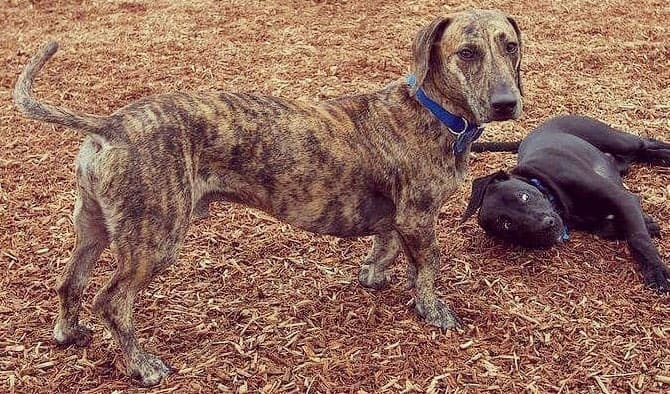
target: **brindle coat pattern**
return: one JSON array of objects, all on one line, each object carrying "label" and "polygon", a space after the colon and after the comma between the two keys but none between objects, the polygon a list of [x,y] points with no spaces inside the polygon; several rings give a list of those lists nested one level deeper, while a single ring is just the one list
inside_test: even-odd
[{"label": "brindle coat pattern", "polygon": [[[158,358],[144,351],[135,337],[132,310],[136,295],[158,274],[173,263],[192,216],[206,214],[209,201],[226,200],[261,209],[290,224],[312,232],[347,237],[374,235],[372,249],[358,275],[362,285],[381,289],[389,283],[388,267],[403,249],[409,259],[416,296],[415,310],[427,321],[444,329],[458,326],[458,318],[436,297],[434,281],[440,254],[434,231],[439,209],[456,188],[466,172],[468,152],[455,157],[451,149],[453,138],[447,129],[414,99],[414,92],[403,78],[374,93],[334,99],[315,104],[247,94],[221,93],[177,93],[143,98],[106,117],[84,114],[38,102],[32,96],[32,80],[57,49],[57,44],[49,43],[32,59],[18,80],[15,91],[16,106],[30,118],[79,129],[87,135],[76,161],[78,195],[74,209],[75,249],[57,287],[61,306],[53,333],[57,343],[85,345],[91,340],[91,332],[79,322],[81,296],[91,271],[101,252],[110,245],[116,254],[117,271],[95,297],[94,309],[121,348],[130,374],[143,385],[155,385],[170,372],[167,366]],[[496,11],[473,10],[439,18],[421,30],[413,43],[414,71],[419,85],[446,109],[477,124],[517,117],[520,113],[520,34],[513,20]],[[465,47],[476,56],[469,58],[462,53]]]}]

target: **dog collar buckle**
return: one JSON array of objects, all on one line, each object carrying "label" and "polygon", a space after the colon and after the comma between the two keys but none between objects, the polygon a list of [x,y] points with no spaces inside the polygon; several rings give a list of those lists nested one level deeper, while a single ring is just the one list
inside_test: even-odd
[{"label": "dog collar buckle", "polygon": [[469,127],[464,130],[458,134],[454,133],[457,137],[453,144],[453,150],[455,154],[462,154],[466,150],[468,145],[480,137],[484,130],[483,125],[478,127]]},{"label": "dog collar buckle", "polygon": [[462,130],[458,131],[454,130],[455,129],[451,126],[447,126],[451,133],[458,136],[464,133],[468,130],[469,126],[469,124],[467,120],[463,118],[461,118],[462,122],[463,122],[463,126]]}]

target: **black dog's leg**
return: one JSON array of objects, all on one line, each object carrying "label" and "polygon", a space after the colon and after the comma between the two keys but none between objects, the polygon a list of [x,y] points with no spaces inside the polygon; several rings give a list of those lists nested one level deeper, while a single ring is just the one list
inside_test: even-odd
[{"label": "black dog's leg", "polygon": [[650,287],[660,292],[666,292],[670,291],[670,270],[661,259],[660,255],[651,238],[650,231],[647,230],[648,222],[646,215],[642,211],[637,196],[623,190],[619,195],[615,196],[617,213],[621,227],[626,239],[632,255],[640,264],[645,283]]},{"label": "black dog's leg", "polygon": [[604,152],[614,155],[623,169],[633,161],[647,162],[659,165],[670,166],[670,144],[659,140],[644,138],[619,130],[595,119],[578,116],[566,116],[552,119],[540,127],[546,132],[560,132],[574,135],[588,142]]},{"label": "black dog's leg", "polygon": [[[626,235],[625,233],[615,220],[605,219],[593,232],[598,236],[605,239],[610,239],[617,240],[626,239]],[[661,228],[654,218],[644,212],[642,213],[646,228],[652,238],[659,238],[661,234]]]},{"label": "black dog's leg", "polygon": [[593,230],[594,234],[602,238],[612,240],[620,240],[626,238],[624,233],[614,220],[605,219],[598,227]]},{"label": "black dog's leg", "polygon": [[649,138],[645,138],[643,141],[643,148],[639,150],[635,159],[639,161],[662,166],[670,166],[670,144],[659,140]]},{"label": "black dog's leg", "polygon": [[612,187],[611,181],[600,177],[593,177],[584,182],[580,182],[575,185],[594,206],[599,206],[611,212],[619,230],[624,236],[633,257],[640,265],[645,284],[659,292],[670,292],[670,268],[663,262],[647,228],[649,220],[643,212],[638,197],[634,194],[620,187]]},{"label": "black dog's leg", "polygon": [[646,227],[651,237],[658,238],[661,236],[661,229],[659,225],[654,218],[647,214],[643,212],[644,219]]}]

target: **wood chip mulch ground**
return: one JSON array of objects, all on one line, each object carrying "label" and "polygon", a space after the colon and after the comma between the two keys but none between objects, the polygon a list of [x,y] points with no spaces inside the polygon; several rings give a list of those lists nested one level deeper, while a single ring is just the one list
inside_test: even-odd
[{"label": "wood chip mulch ground", "polygon": [[[417,29],[439,14],[471,6],[499,8],[516,17],[524,33],[525,114],[519,121],[490,125],[484,140],[520,139],[540,121],[556,114],[577,113],[597,117],[634,133],[670,140],[670,7],[665,0],[543,1],[326,1],[252,0],[134,1],[0,0],[0,359],[0,392],[33,393],[115,393],[139,391],[125,375],[120,353],[91,312],[90,300],[115,267],[109,252],[97,264],[81,316],[93,326],[95,337],[89,348],[57,348],[50,335],[58,304],[53,288],[72,247],[73,160],[82,137],[73,131],[25,120],[13,108],[10,98],[15,79],[32,52],[48,38],[59,40],[61,49],[37,82],[37,95],[48,101],[103,115],[141,96],[169,91],[218,89],[317,99],[377,89],[408,72],[410,42]],[[459,225],[469,186],[467,182],[443,209],[438,233],[444,255],[438,290],[465,321],[465,331],[442,333],[418,320],[408,305],[412,295],[405,287],[405,261],[397,263],[394,286],[383,292],[368,291],[357,284],[358,268],[371,240],[344,240],[310,234],[278,222],[260,212],[229,204],[214,204],[211,218],[194,222],[178,263],[151,285],[136,306],[137,327],[146,347],[171,364],[177,371],[151,393],[223,392],[398,393],[424,392],[637,393],[670,392],[670,299],[645,289],[624,244],[575,233],[569,243],[546,251],[527,251],[488,239],[473,221]],[[645,210],[660,221],[664,235],[657,243],[664,258],[670,255],[670,169],[635,166],[626,185],[640,195]],[[471,160],[471,178],[513,165],[514,155],[479,154]]]}]

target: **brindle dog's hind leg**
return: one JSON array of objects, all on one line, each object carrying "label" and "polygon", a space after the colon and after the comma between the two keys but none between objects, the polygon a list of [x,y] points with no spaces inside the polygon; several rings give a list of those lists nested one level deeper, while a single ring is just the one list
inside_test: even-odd
[{"label": "brindle dog's hind leg", "polygon": [[108,236],[100,207],[95,199],[88,195],[80,186],[73,215],[74,229],[76,236],[76,242],[74,250],[57,287],[57,291],[60,301],[60,309],[53,333],[57,343],[63,345],[75,344],[79,346],[86,346],[91,341],[91,330],[85,327],[79,323],[79,316],[82,293],[87,283],[92,269],[101,253],[109,244]]},{"label": "brindle dog's hind leg", "polygon": [[[118,268],[110,280],[97,295],[94,302],[94,306],[99,316],[109,330],[122,351],[128,372],[131,377],[138,380],[142,386],[150,386],[158,384],[170,371],[169,367],[157,357],[144,351],[135,336],[133,313],[133,304],[138,293],[149,284],[158,266],[163,265],[167,266],[175,259],[174,254],[168,255],[156,254],[152,249],[135,249],[134,246],[126,245],[118,248],[117,257]],[[140,247],[147,248],[147,244],[141,244]]]},{"label": "brindle dog's hind leg", "polygon": [[401,244],[396,231],[390,232],[374,236],[372,248],[360,270],[359,277],[359,281],[363,286],[376,289],[383,289],[389,286],[390,278],[389,266],[397,259],[401,249]]},{"label": "brindle dog's hind leg", "polygon": [[[171,370],[158,357],[146,352],[138,342],[135,333],[133,314],[133,304],[138,293],[148,285],[155,276],[163,271],[175,261],[177,250],[186,232],[188,219],[180,216],[168,219],[167,215],[150,221],[145,218],[140,222],[130,218],[125,221],[118,221],[113,235],[111,234],[117,257],[117,269],[110,280],[95,297],[94,307],[98,315],[109,330],[122,351],[129,375],[138,380],[141,385],[146,386],[157,385]],[[166,223],[173,223],[168,229]],[[178,212],[169,209],[165,212]]]}]

